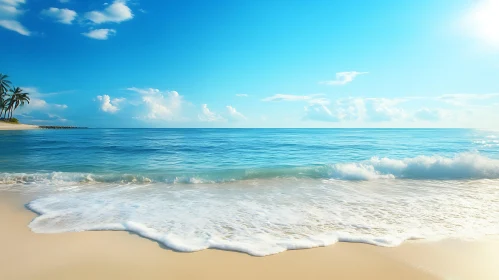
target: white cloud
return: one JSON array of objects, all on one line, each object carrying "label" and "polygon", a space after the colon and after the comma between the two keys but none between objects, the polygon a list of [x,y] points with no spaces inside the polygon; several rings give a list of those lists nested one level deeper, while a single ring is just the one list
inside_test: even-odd
[{"label": "white cloud", "polygon": [[444,116],[445,114],[443,110],[437,109],[422,108],[420,109],[414,113],[414,116],[415,120],[433,121],[437,121],[441,120]]},{"label": "white cloud", "polygon": [[29,105],[30,109],[38,109],[47,108],[48,106],[47,102],[44,100],[43,99],[31,98]]},{"label": "white cloud", "polygon": [[161,120],[176,121],[182,119],[181,114],[183,102],[183,98],[178,92],[174,91],[168,91],[164,93],[158,90],[149,90],[138,90],[142,95],[142,102],[145,109],[145,115],[139,117],[140,119],[153,120]]},{"label": "white cloud", "polygon": [[27,122],[33,124],[54,125],[68,122],[68,120],[67,119],[56,114],[46,113],[36,113],[32,115],[20,115],[20,117],[27,119]]},{"label": "white cloud", "polygon": [[497,128],[497,106],[499,99],[499,93],[491,93],[489,94],[448,94],[435,97],[431,96],[416,96],[400,98],[377,98],[369,97],[341,98],[328,103],[326,98],[322,101],[313,103],[307,100],[308,105],[305,106],[302,119],[307,121],[340,122],[354,126],[370,126],[373,122],[378,126],[416,126],[420,125],[427,126],[431,124],[438,127],[482,127]]},{"label": "white cloud", "polygon": [[69,107],[65,104],[55,104],[47,102],[45,98],[54,94],[55,93],[40,93],[38,89],[34,87],[21,87],[23,91],[29,93],[30,103],[20,108],[16,111],[18,115],[24,118],[46,118],[47,114],[52,114],[65,112],[63,110]]},{"label": "white cloud", "polygon": [[107,6],[104,10],[100,11],[92,11],[85,14],[85,18],[86,18],[96,24],[100,24],[108,22],[120,23],[121,22],[132,19],[134,15],[133,14],[130,8],[126,5],[126,1],[122,0],[115,0],[112,5]]},{"label": "white cloud", "polygon": [[97,96],[97,100],[100,101],[100,108],[103,112],[112,113],[118,112],[120,108],[118,107],[121,102],[125,100],[124,98],[115,98],[111,100],[111,99],[109,95],[104,95],[100,96],[101,95]]},{"label": "white cloud", "polygon": [[396,106],[405,100],[400,99],[378,98],[365,98],[363,99],[357,99],[359,107],[357,108],[363,108],[358,111],[360,118],[363,120],[374,122],[385,122],[404,119],[407,116],[406,111]]},{"label": "white cloud", "polygon": [[148,113],[144,118],[151,119],[172,120],[176,119],[177,113],[181,109],[182,103],[182,97],[175,91],[172,91],[165,94],[167,95],[160,94],[156,96],[144,96],[143,101],[149,109]]},{"label": "white cloud", "polygon": [[25,4],[26,1],[24,0],[0,0],[0,5],[2,8],[0,9],[4,9],[9,13],[11,13],[16,14],[20,5]]},{"label": "white cloud", "polygon": [[487,100],[497,98],[499,98],[499,93],[490,93],[486,94],[445,94],[437,97],[436,99],[449,104],[456,106],[468,106],[473,102]]},{"label": "white cloud", "polygon": [[302,118],[305,120],[324,121],[327,122],[337,122],[341,120],[341,118],[338,114],[334,114],[330,109],[323,105],[322,105],[317,104],[309,106],[305,106],[305,116]]},{"label": "white cloud", "polygon": [[72,24],[73,20],[76,18],[77,14],[75,11],[67,9],[61,9],[53,7],[41,11],[41,14],[45,16],[50,17],[56,20],[57,22],[65,24]]},{"label": "white cloud", "polygon": [[336,78],[335,80],[325,81],[320,82],[320,84],[331,85],[344,85],[351,82],[358,76],[363,74],[367,74],[369,72],[346,71],[348,72],[340,72],[336,73]]},{"label": "white cloud", "polygon": [[0,1],[0,17],[5,18],[13,18],[19,15],[23,14],[24,11],[19,9],[18,6],[20,4],[24,4],[22,3],[9,3],[4,1]]},{"label": "white cloud", "polygon": [[322,94],[306,95],[298,95],[280,94],[275,94],[275,95],[262,99],[262,101],[269,102],[291,101],[305,101],[313,99],[313,98],[318,96],[322,96]]},{"label": "white cloud", "polygon": [[247,97],[250,95],[246,94],[236,94],[237,97]]},{"label": "white cloud", "polygon": [[92,30],[86,33],[82,33],[82,35],[83,35],[90,38],[100,40],[107,40],[110,35],[113,35],[117,32],[113,29],[94,29],[96,30]]},{"label": "white cloud", "polygon": [[0,0],[0,2],[1,4],[14,5],[14,6],[19,4],[23,4],[27,1],[23,0]]},{"label": "white cloud", "polygon": [[63,109],[67,109],[69,107],[65,104],[55,104],[53,105],[57,108]]},{"label": "white cloud", "polygon": [[236,121],[247,120],[247,118],[242,114],[236,110],[237,109],[229,105],[227,106],[226,106],[229,118],[232,121]]},{"label": "white cloud", "polygon": [[349,98],[341,100],[337,103],[339,105],[338,109],[343,119],[364,121],[373,122],[384,122],[401,120],[407,117],[407,114],[404,109],[398,107],[399,104],[406,101],[405,99],[375,98]]},{"label": "white cloud", "polygon": [[478,0],[466,14],[463,21],[468,33],[473,36],[494,47],[499,48],[499,0]]},{"label": "white cloud", "polygon": [[18,17],[25,12],[21,9],[20,10],[20,5],[25,4],[25,0],[0,0],[0,26],[4,28],[18,33],[22,35],[29,36],[31,35],[31,32],[19,22]]},{"label": "white cloud", "polygon": [[67,122],[68,120],[64,118],[59,116],[60,115],[52,114],[48,114],[48,117],[52,120],[59,122]]},{"label": "white cloud", "polygon": [[14,31],[22,35],[29,36],[31,35],[30,31],[25,28],[20,22],[13,20],[0,20],[0,26],[12,31]]},{"label": "white cloud", "polygon": [[325,99],[321,102],[315,102],[309,103],[309,105],[305,107],[305,114],[303,118],[305,120],[311,120],[327,122],[336,122],[348,120],[357,120],[361,119],[365,114],[365,108],[364,104],[363,99],[359,98],[348,98],[344,99],[338,99],[332,106],[328,106],[330,102],[329,100]]},{"label": "white cloud", "polygon": [[308,103],[312,105],[328,105],[330,104],[330,100],[326,98],[316,98],[308,100]]},{"label": "white cloud", "polygon": [[218,113],[211,110],[207,104],[201,104],[200,107],[194,106],[190,103],[185,101],[183,96],[175,91],[163,91],[153,88],[141,88],[131,87],[127,89],[140,94],[140,100],[130,100],[130,103],[136,108],[135,119],[152,122],[157,124],[161,124],[166,121],[171,122],[184,122],[189,121],[212,122],[225,122],[230,121],[234,122],[247,120],[246,116],[239,112],[233,107],[229,105],[224,113]]},{"label": "white cloud", "polygon": [[160,94],[162,92],[158,89],[150,88],[142,89],[134,87],[131,87],[126,89],[132,91],[145,95],[151,94],[150,95],[156,94]]},{"label": "white cloud", "polygon": [[208,122],[227,121],[223,117],[213,112],[208,108],[207,104],[202,104],[201,107],[201,112],[202,113],[198,114],[198,119],[203,122]]},{"label": "white cloud", "polygon": [[[126,89],[135,92],[139,94],[139,99],[131,99],[130,104],[134,106],[136,110],[134,118],[145,121],[153,122],[160,124],[165,121],[172,121],[174,122],[185,121],[191,118],[196,118],[196,114],[200,111],[188,111],[190,104],[184,100],[183,96],[176,91],[162,91],[158,89],[150,88],[141,88],[131,87]],[[188,117],[185,115],[189,112]]]},{"label": "white cloud", "polygon": [[309,103],[311,105],[305,107],[305,115],[303,119],[307,120],[326,121],[331,122],[348,121],[384,122],[397,120],[401,120],[407,117],[409,115],[403,109],[398,107],[397,105],[405,100],[399,99],[377,98],[345,98],[343,99],[339,99],[331,106],[327,106],[328,104],[325,99],[323,102]]}]

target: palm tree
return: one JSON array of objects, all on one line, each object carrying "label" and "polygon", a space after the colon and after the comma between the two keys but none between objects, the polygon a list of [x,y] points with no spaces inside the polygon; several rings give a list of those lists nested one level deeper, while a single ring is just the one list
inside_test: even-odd
[{"label": "palm tree", "polygon": [[11,82],[8,80],[8,76],[1,73],[0,74],[0,117],[6,108],[6,104],[5,100],[8,92],[10,89]]},{"label": "palm tree", "polygon": [[0,99],[0,119],[2,119],[2,116],[5,110],[6,113],[7,104],[7,100],[2,97]]},{"label": "palm tree", "polygon": [[6,100],[7,105],[7,109],[5,114],[7,115],[7,112],[9,112],[9,119],[12,119],[13,112],[20,106],[24,106],[27,102],[29,104],[30,100],[29,93],[25,93],[21,88],[17,87],[10,90],[11,94]]},{"label": "palm tree", "polygon": [[8,91],[10,89],[11,83],[8,79],[8,76],[1,73],[0,74],[0,93],[1,95],[5,95]]}]

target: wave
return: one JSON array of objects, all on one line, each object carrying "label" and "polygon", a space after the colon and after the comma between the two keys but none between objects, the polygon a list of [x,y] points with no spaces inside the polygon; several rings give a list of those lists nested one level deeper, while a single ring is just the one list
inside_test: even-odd
[{"label": "wave", "polygon": [[486,157],[476,153],[462,153],[450,158],[439,156],[421,156],[399,160],[395,159],[374,157],[367,161],[357,163],[337,164],[332,166],[331,177],[336,178],[350,180],[392,179],[396,178],[417,179],[499,179],[499,160]]},{"label": "wave", "polygon": [[0,173],[0,184],[29,184],[44,183],[49,184],[79,183],[83,184],[102,183],[120,183],[124,184],[129,183],[150,183],[153,181],[146,177],[138,175],[122,174],[98,174],[86,173],[64,172],[48,172],[44,173],[39,172],[35,173]]},{"label": "wave", "polygon": [[350,180],[402,179],[425,180],[452,180],[475,179],[499,179],[499,160],[486,157],[477,153],[462,153],[454,157],[432,156],[418,156],[413,158],[399,159],[373,157],[368,160],[356,162],[342,163],[297,167],[284,167],[254,168],[234,170],[220,170],[196,173],[188,172],[173,174],[147,174],[141,175],[108,173],[104,174],[60,172],[34,173],[0,173],[0,184],[27,184],[34,183],[59,184],[70,183],[89,184],[102,183],[135,184],[163,183],[172,184],[202,184],[221,183],[245,180],[284,178],[300,178]]}]

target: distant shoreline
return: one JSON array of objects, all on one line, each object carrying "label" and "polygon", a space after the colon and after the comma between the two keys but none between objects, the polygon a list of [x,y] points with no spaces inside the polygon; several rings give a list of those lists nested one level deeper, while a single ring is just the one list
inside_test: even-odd
[{"label": "distant shoreline", "polygon": [[38,126],[39,129],[88,129],[88,127],[84,127],[70,126]]},{"label": "distant shoreline", "polygon": [[87,127],[66,126],[39,126],[35,125],[19,124],[13,124],[1,121],[0,122],[0,130],[26,130],[47,129],[87,129]]}]

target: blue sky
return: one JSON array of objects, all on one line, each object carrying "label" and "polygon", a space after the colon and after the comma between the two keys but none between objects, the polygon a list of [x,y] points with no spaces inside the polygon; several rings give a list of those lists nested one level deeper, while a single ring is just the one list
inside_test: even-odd
[{"label": "blue sky", "polygon": [[372,1],[318,1],[278,0],[199,1],[177,0],[154,1],[138,0],[93,1],[61,0],[0,0],[1,72],[10,76],[11,81],[31,94],[33,102],[15,114],[25,123],[75,125],[97,127],[472,127],[499,128],[499,22],[499,0],[431,0],[409,1],[382,0]]}]

